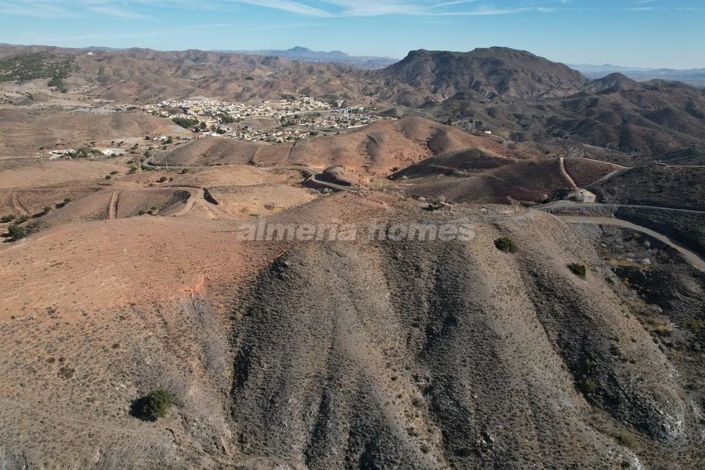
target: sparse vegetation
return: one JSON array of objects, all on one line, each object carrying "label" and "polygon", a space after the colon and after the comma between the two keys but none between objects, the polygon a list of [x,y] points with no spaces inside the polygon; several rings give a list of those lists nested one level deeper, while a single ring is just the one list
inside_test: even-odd
[{"label": "sparse vegetation", "polygon": [[75,369],[72,368],[68,366],[64,366],[60,368],[58,372],[58,376],[63,379],[68,380],[74,377],[75,373]]},{"label": "sparse vegetation", "polygon": [[702,334],[705,330],[705,320],[696,319],[692,319],[685,322],[685,326],[688,330],[697,335]]},{"label": "sparse vegetation", "polygon": [[519,250],[511,239],[507,237],[503,237],[495,240],[495,245],[497,249],[503,252],[510,253],[515,253]]},{"label": "sparse vegetation", "polygon": [[0,218],[0,223],[8,223],[13,221],[16,217],[13,215],[5,215]]},{"label": "sparse vegetation", "polygon": [[8,58],[0,59],[0,82],[16,81],[21,82],[44,78],[50,78],[49,86],[55,86],[61,89],[63,84],[63,79],[67,78],[74,69],[73,58],[61,58],[55,57],[46,52],[33,53],[23,54]]},{"label": "sparse vegetation", "polygon": [[572,273],[579,277],[584,278],[586,277],[587,273],[587,269],[585,265],[583,264],[575,263],[571,263],[567,265],[567,266]]},{"label": "sparse vegetation", "polygon": [[616,432],[612,435],[615,440],[622,446],[632,449],[638,446],[638,442],[634,436],[630,433],[626,431],[620,431],[622,430]]},{"label": "sparse vegetation", "polygon": [[173,395],[169,392],[163,389],[158,389],[151,392],[145,396],[137,400],[133,404],[133,415],[141,419],[149,421],[155,421],[166,416],[173,405],[175,400]]}]

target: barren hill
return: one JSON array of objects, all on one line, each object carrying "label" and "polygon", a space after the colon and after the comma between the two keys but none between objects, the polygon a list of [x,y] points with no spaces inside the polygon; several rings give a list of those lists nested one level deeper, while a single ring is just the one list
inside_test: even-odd
[{"label": "barren hill", "polygon": [[375,174],[387,174],[420,161],[430,156],[471,148],[478,148],[495,155],[509,152],[496,138],[472,135],[455,128],[422,118],[412,117],[396,121],[380,121],[360,129],[338,135],[308,138],[294,143],[269,145],[242,142],[211,137],[196,140],[159,155],[153,160],[162,166],[167,162],[172,165],[212,165],[252,163],[258,165],[290,164],[308,166],[321,171],[332,165],[341,165],[357,172]]},{"label": "barren hill", "polygon": [[2,108],[0,112],[0,131],[2,135],[0,142],[0,156],[7,157],[31,156],[53,150],[77,149],[83,146],[92,146],[90,142],[98,142],[109,147],[111,141],[142,141],[145,136],[169,135],[174,136],[188,136],[190,133],[169,120],[149,115],[139,110],[116,113],[101,113],[86,109],[71,111],[60,109],[22,109]]},{"label": "barren hill", "polygon": [[[11,466],[49,461],[60,466],[219,466],[236,463],[250,469],[283,465],[317,468],[402,465],[420,468],[477,467],[503,461],[521,466],[565,464],[632,467],[673,460],[688,466],[701,458],[688,439],[699,425],[675,366],[628,308],[619,289],[604,280],[610,272],[587,241],[553,216],[520,210],[498,219],[469,207],[453,214],[425,214],[417,205],[380,194],[385,206],[351,194],[324,198],[272,218],[271,223],[313,223],[340,218],[352,223],[379,219],[395,223],[447,222],[465,218],[474,221],[472,242],[373,242],[251,243],[238,241],[231,221],[210,222],[150,216],[56,228],[0,250],[3,290],[0,332],[16,340],[1,342],[2,461]],[[177,396],[177,405],[168,417],[153,424],[129,416],[131,400],[160,385]],[[501,236],[510,236],[521,249],[516,255],[498,252],[493,241]],[[566,266],[573,261],[590,266],[586,280],[573,275]]]},{"label": "barren hill", "polygon": [[382,71],[381,75],[392,83],[396,81],[409,85],[408,93],[418,96],[419,104],[429,101],[441,102],[459,93],[469,93],[476,97],[491,99],[497,97],[518,99],[567,96],[581,90],[587,79],[577,72],[562,64],[552,62],[524,51],[496,47],[487,49],[479,49],[466,53],[459,53],[440,51],[413,51],[402,61],[392,65]]}]

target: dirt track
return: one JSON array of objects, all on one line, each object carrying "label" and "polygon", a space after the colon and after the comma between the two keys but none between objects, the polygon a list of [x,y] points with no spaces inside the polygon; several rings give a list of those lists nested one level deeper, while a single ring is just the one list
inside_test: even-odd
[{"label": "dirt track", "polygon": [[562,174],[567,181],[570,185],[571,189],[575,190],[579,188],[573,179],[567,171],[565,165],[565,159],[564,157],[560,157],[560,170]]}]

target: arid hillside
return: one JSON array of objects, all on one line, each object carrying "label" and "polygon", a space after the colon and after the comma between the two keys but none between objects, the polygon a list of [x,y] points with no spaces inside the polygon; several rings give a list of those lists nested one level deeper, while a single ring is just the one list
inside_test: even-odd
[{"label": "arid hillside", "polygon": [[381,72],[222,52],[72,49],[0,46],[0,364],[0,468],[176,469],[487,468],[705,468],[705,201],[701,186],[704,95],[694,88],[667,82],[636,83],[617,74],[591,82],[569,68],[520,51],[496,48],[460,53],[418,51]]},{"label": "arid hillside", "polygon": [[166,165],[187,166],[237,164],[249,164],[265,166],[279,164],[307,166],[320,171],[331,165],[341,165],[356,172],[385,175],[423,160],[430,156],[471,148],[477,148],[493,154],[514,153],[506,148],[500,140],[485,136],[472,135],[455,128],[422,118],[407,118],[397,121],[380,121],[364,128],[339,135],[309,138],[293,143],[269,145],[242,142],[217,138],[204,138],[176,148],[170,152],[161,154],[152,160],[161,167]]},{"label": "arid hillside", "polygon": [[[380,218],[391,223],[430,221],[446,223],[465,218],[473,222],[473,239],[467,242],[376,241],[287,243],[239,242],[232,222],[224,218],[206,223],[196,211],[184,218],[147,216],[55,228],[1,249],[3,290],[1,332],[16,341],[2,342],[3,462],[9,465],[116,466],[219,466],[234,462],[250,468],[284,465],[314,468],[403,465],[424,468],[482,466],[498,461],[524,465],[567,463],[633,467],[675,459],[687,466],[701,457],[689,440],[699,424],[673,362],[662,352],[617,290],[603,279],[612,275],[587,241],[555,217],[525,210],[483,213],[471,208],[448,214],[425,215],[418,204],[375,194],[368,198],[341,193],[273,217],[270,222],[314,223],[339,218],[357,224]],[[151,423],[130,416],[131,402],[154,387],[167,387],[178,401],[168,418]],[[514,254],[501,253],[493,243],[500,236],[510,237],[520,250]],[[574,275],[566,266],[574,261],[589,266],[586,280]]]}]

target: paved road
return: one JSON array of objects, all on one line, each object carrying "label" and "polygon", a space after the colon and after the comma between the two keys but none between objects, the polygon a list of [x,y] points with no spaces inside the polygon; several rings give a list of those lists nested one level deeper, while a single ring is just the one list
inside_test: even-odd
[{"label": "paved road", "polygon": [[317,171],[309,167],[301,165],[285,165],[283,166],[261,167],[260,169],[268,171],[283,170],[293,170],[302,172],[306,178],[303,183],[313,182],[317,185],[326,187],[338,191],[357,192],[357,188],[350,186],[345,186],[325,181],[320,179],[320,173]]},{"label": "paved road", "polygon": [[593,182],[586,186],[587,189],[594,187],[611,179],[616,176],[631,170],[631,168],[623,167],[613,171],[599,179]]},{"label": "paved road", "polygon": [[678,251],[689,264],[701,272],[705,272],[705,261],[700,256],[686,248],[674,242],[669,238],[648,228],[623,220],[615,218],[582,216],[559,216],[560,219],[570,224],[611,225],[634,230],[648,235],[660,241]]},{"label": "paved road", "polygon": [[676,208],[659,206],[624,204],[600,203],[587,204],[570,201],[556,201],[533,207],[539,210],[546,210],[566,208],[582,208],[586,209],[593,208],[599,208],[612,209],[616,210],[621,208],[636,209],[645,209],[687,214],[696,215],[705,215],[705,211],[701,210]]}]

